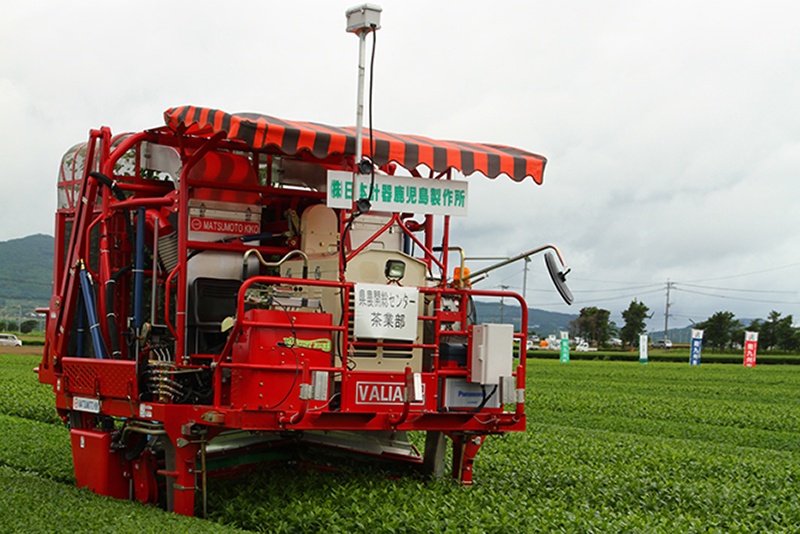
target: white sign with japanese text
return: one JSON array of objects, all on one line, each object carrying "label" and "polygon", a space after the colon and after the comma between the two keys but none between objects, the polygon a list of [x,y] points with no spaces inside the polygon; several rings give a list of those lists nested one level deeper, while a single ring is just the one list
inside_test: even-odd
[{"label": "white sign with japanese text", "polygon": [[360,338],[369,338],[414,341],[417,336],[418,306],[419,292],[417,287],[404,287],[396,285],[385,285],[357,283],[355,287],[355,337]]},{"label": "white sign with japanese text", "polygon": [[[370,197],[371,175],[358,174],[356,178],[356,199],[369,198],[373,210],[378,211],[459,216],[466,216],[468,200],[467,182],[463,181],[426,179],[400,176],[375,175],[375,183]],[[345,171],[328,171],[327,184],[327,206],[332,208],[351,209],[353,200],[353,174]]]}]

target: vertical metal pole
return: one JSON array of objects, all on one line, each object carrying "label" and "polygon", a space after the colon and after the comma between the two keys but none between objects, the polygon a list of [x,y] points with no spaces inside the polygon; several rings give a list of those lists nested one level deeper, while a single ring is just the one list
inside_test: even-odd
[{"label": "vertical metal pole", "polygon": [[[359,43],[359,51],[357,101],[356,134],[355,161],[357,166],[362,159],[363,117],[364,86],[365,74],[365,55],[367,30],[363,30],[358,33]],[[356,195],[355,178],[354,176],[353,189],[353,198],[355,201]]]},{"label": "vertical metal pole", "polygon": [[[501,296],[500,307],[500,323],[503,324],[504,322],[504,297]],[[510,286],[506,285],[500,285],[501,290],[505,291],[505,290],[509,289]]]},{"label": "vertical metal pole", "polygon": [[160,223],[159,218],[155,217],[153,245],[152,252],[153,256],[152,269],[151,309],[151,316],[150,321],[152,326],[156,324],[157,292],[158,252],[159,229]]},{"label": "vertical metal pole", "polygon": [[137,221],[136,230],[135,249],[134,284],[134,326],[138,335],[142,326],[143,320],[143,294],[144,272],[144,250],[145,244],[144,240],[145,224],[145,208],[138,208],[136,217]]},{"label": "vertical metal pole", "polygon": [[83,301],[82,292],[79,292],[77,300],[76,313],[76,317],[77,351],[77,355],[81,357],[85,356],[85,329],[86,313]]},{"label": "vertical metal pole", "polygon": [[527,283],[528,269],[528,265],[531,261],[529,257],[525,257],[524,260],[523,282],[522,291],[522,295],[527,305]]},{"label": "vertical metal pole", "polygon": [[359,165],[363,155],[363,121],[365,66],[365,54],[367,30],[363,30],[358,33],[359,43],[358,82],[357,105],[356,130],[355,164],[356,169],[352,176],[352,188],[351,201],[355,211],[355,204],[358,199],[357,177],[360,173]]},{"label": "vertical metal pole", "polygon": [[204,431],[201,437],[200,451],[202,475],[201,481],[202,497],[202,515],[204,519],[207,518],[208,501],[207,496],[207,455],[207,448],[206,432]]},{"label": "vertical metal pole", "polygon": [[666,295],[665,316],[664,339],[665,345],[666,349],[666,342],[668,339],[668,323],[670,303],[670,291],[672,283],[671,283],[668,278],[666,286]]}]

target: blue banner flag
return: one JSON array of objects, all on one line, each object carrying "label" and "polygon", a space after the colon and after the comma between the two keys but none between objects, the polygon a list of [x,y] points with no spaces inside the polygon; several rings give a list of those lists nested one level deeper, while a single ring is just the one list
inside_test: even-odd
[{"label": "blue banner flag", "polygon": [[691,352],[690,360],[690,364],[695,366],[700,364],[701,360],[702,342],[703,334],[703,330],[692,329]]}]

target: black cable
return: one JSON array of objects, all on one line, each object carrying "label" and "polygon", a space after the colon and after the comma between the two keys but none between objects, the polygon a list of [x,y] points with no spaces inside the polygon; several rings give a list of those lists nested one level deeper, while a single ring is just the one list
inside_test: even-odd
[{"label": "black cable", "polygon": [[293,341],[291,345],[284,343],[279,343],[276,345],[286,347],[291,351],[295,359],[295,366],[296,366],[292,384],[287,392],[281,400],[272,406],[272,408],[276,408],[286,401],[293,391],[297,383],[300,372],[300,363],[299,358],[293,347],[297,344],[297,335],[294,324],[287,308],[279,301],[273,297],[271,302],[281,307],[287,316],[291,330]]},{"label": "black cable", "polygon": [[[344,361],[343,353],[342,353],[341,348],[343,340],[343,336],[349,336],[349,328],[343,331],[339,330],[333,332],[332,338],[334,339],[334,347],[332,351],[334,358],[338,357],[339,361]],[[339,325],[341,328],[344,324],[345,308],[345,300],[343,289],[339,294],[340,298],[340,314]],[[353,360],[349,359],[347,361],[348,370],[353,371],[357,365]],[[349,302],[347,307],[349,310]]]},{"label": "black cable", "polygon": [[[356,203],[356,209],[347,223],[341,237],[341,244],[340,249],[342,257],[342,264],[345,271],[347,266],[346,255],[344,251],[344,243],[347,236],[354,221],[359,215],[369,212],[371,205],[371,200],[374,192],[375,178],[375,167],[373,159],[374,153],[372,101],[373,103],[373,81],[377,26],[372,23],[371,30],[373,37],[373,44],[371,52],[369,83],[369,92],[368,99],[369,113],[368,117],[369,125],[370,170],[371,176],[369,193],[367,198],[360,198]],[[356,162],[358,172],[362,174],[362,163],[367,161],[362,155],[362,162]],[[354,198],[357,191],[353,191]]]},{"label": "black cable", "polygon": [[468,324],[478,324],[477,308],[474,304],[473,296],[471,294],[467,296],[467,315],[466,313]]},{"label": "black cable", "polygon": [[347,267],[347,257],[344,244],[347,236],[349,233],[352,225],[357,216],[361,214],[358,212],[353,212],[344,229],[342,233],[340,247],[340,252],[342,260],[343,271],[346,271]]},{"label": "black cable", "polygon": [[494,385],[494,387],[491,392],[487,396],[486,391],[486,386],[482,384],[481,386],[482,392],[482,401],[476,408],[472,409],[450,409],[445,411],[459,412],[463,412],[476,414],[483,410],[489,400],[494,396],[498,389],[498,385]]},{"label": "black cable", "polygon": [[371,201],[374,191],[375,177],[374,154],[375,150],[373,136],[373,90],[374,64],[376,45],[376,25],[372,24],[373,45],[371,52],[369,86],[369,119],[370,159],[372,164],[371,167],[371,177],[370,190],[368,200]]},{"label": "black cable", "polygon": [[485,385],[481,385],[483,396],[483,400],[476,409],[475,407],[474,413],[478,413],[484,408],[488,401],[497,391],[499,385],[495,385],[491,393],[487,397],[486,392]]}]

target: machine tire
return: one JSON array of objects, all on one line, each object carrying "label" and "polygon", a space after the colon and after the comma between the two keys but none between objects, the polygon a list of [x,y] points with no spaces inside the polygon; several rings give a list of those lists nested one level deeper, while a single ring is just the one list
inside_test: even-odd
[{"label": "machine tire", "polygon": [[447,439],[445,433],[441,431],[427,431],[426,434],[425,448],[423,457],[422,470],[423,475],[433,478],[443,478],[445,470],[445,460],[447,445]]}]

